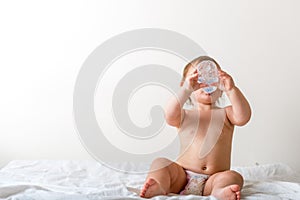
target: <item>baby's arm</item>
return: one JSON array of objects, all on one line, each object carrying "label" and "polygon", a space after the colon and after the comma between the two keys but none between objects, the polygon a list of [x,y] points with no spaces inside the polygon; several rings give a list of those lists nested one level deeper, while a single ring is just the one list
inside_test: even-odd
[{"label": "baby's arm", "polygon": [[179,128],[182,121],[184,117],[184,113],[183,106],[184,104],[188,99],[194,90],[198,89],[201,87],[206,86],[203,84],[199,84],[197,81],[198,76],[197,69],[190,74],[188,74],[184,82],[177,93],[176,96],[172,96],[168,102],[165,109],[165,118],[167,123],[172,126]]},{"label": "baby's arm", "polygon": [[184,104],[192,93],[192,90],[190,90],[184,87],[181,87],[176,96],[172,96],[168,102],[165,109],[165,118],[167,123],[172,126],[179,128],[181,123],[184,116],[184,111],[182,108]]},{"label": "baby's arm", "polygon": [[221,82],[224,86],[224,90],[229,98],[231,102],[232,106],[226,108],[227,117],[228,117],[231,123],[238,126],[242,126],[246,124],[250,119],[251,115],[251,109],[249,104],[247,100],[242,93],[235,85],[233,80],[232,77],[225,72],[220,70],[219,75]]}]

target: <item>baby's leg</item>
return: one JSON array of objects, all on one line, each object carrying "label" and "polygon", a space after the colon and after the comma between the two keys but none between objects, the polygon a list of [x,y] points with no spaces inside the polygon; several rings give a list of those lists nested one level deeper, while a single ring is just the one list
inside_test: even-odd
[{"label": "baby's leg", "polygon": [[186,176],[185,172],[181,166],[165,158],[158,158],[153,161],[149,172],[143,187],[140,193],[140,196],[143,197],[150,198],[154,196],[161,195],[165,195],[172,192],[173,193],[178,193],[183,189],[186,184]]},{"label": "baby's leg", "polygon": [[203,194],[206,196],[211,195],[217,198],[222,200],[233,199],[240,200],[241,196],[241,191],[243,184],[243,177],[238,173],[234,171],[228,170],[229,171],[220,172],[213,175],[208,179],[205,185]]}]

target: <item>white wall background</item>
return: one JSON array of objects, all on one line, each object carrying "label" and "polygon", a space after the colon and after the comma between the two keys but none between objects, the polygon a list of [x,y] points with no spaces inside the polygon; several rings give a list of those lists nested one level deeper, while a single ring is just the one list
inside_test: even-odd
[{"label": "white wall background", "polygon": [[76,77],[84,60],[97,46],[114,35],[134,29],[147,27],[173,30],[189,37],[198,43],[226,69],[232,74],[237,84],[246,95],[250,102],[253,110],[252,120],[247,126],[236,129],[232,164],[241,166],[277,162],[287,163],[300,172],[300,161],[298,157],[300,150],[300,126],[299,119],[300,109],[298,105],[300,100],[299,66],[300,32],[300,3],[296,0],[244,0],[210,1],[200,0],[178,1],[180,0],[151,1],[131,0],[119,1],[1,1],[0,6],[0,144],[0,166],[14,159],[87,159],[91,157],[82,146],[75,130],[72,113],[73,89]]}]

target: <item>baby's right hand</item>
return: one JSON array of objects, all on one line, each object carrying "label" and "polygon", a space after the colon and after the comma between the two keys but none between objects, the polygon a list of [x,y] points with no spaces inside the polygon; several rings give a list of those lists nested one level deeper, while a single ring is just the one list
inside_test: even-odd
[{"label": "baby's right hand", "polygon": [[191,91],[194,91],[207,86],[207,85],[203,83],[199,83],[198,80],[198,73],[196,68],[191,74],[187,74],[186,79],[185,77],[185,81],[183,85],[185,88]]}]

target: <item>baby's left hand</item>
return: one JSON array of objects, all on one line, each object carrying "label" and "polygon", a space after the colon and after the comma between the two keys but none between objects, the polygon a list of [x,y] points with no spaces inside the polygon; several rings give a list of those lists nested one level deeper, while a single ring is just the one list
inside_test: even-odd
[{"label": "baby's left hand", "polygon": [[231,76],[225,72],[221,70],[219,70],[218,73],[219,74],[220,86],[223,91],[227,92],[234,88],[235,86],[235,84]]}]

